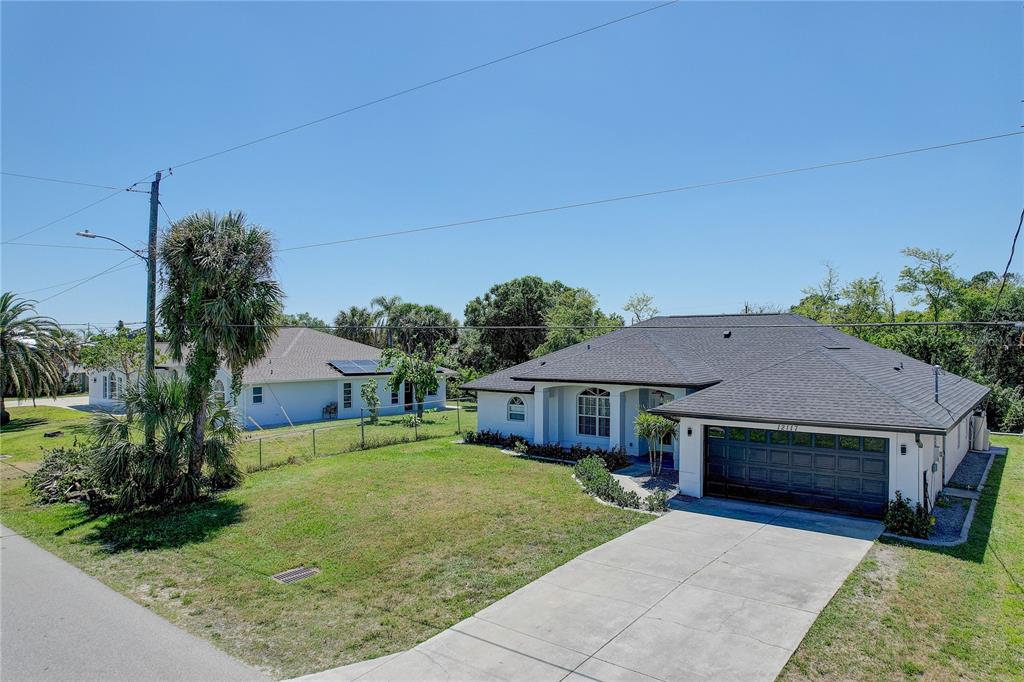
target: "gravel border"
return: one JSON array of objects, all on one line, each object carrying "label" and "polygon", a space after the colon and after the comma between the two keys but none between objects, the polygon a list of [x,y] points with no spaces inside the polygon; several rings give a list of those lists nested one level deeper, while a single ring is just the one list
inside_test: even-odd
[{"label": "gravel border", "polygon": [[956,488],[975,492],[984,482],[984,478],[990,455],[982,452],[971,451],[966,454],[951,476],[949,481],[946,485],[947,488]]},{"label": "gravel border", "polygon": [[[926,546],[951,547],[960,545],[967,541],[977,507],[978,499],[972,499],[960,533],[959,538],[951,540],[932,540],[899,535],[883,531],[882,536],[891,538],[910,543]],[[977,489],[978,493],[983,490],[996,455],[996,453],[990,450],[989,460]]]}]

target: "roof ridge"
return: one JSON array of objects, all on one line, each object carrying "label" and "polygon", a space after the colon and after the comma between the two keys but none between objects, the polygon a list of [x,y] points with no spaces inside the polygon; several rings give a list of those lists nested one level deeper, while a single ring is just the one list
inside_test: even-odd
[{"label": "roof ridge", "polygon": [[[770,316],[795,315],[795,313],[787,312],[768,312],[764,313],[722,313],[700,314],[672,315],[658,315],[636,324],[641,324],[652,319],[696,318],[713,317],[749,317]],[[632,327],[637,325],[630,325]]]},{"label": "roof ridge", "polygon": [[926,422],[933,425],[936,428],[945,430],[945,426],[894,394],[885,387],[864,375],[838,358],[823,352],[825,349],[820,347],[813,350],[818,351],[821,356],[845,370],[865,383],[875,388],[901,406],[919,416]]},{"label": "roof ridge", "polygon": [[[603,338],[619,332],[633,332],[633,336],[641,332],[642,328],[632,327],[621,327],[596,337],[593,337],[559,350],[527,361],[513,367],[517,367],[532,362],[538,361],[554,353],[559,353],[576,348],[576,350],[570,353],[566,353],[561,357],[557,358],[557,362],[573,357],[591,350],[589,343],[595,339]],[[621,338],[605,344],[603,347],[619,343],[623,340]]]},{"label": "roof ridge", "polygon": [[284,357],[288,355],[298,341],[299,338],[301,337],[304,329],[299,328],[288,345],[281,354],[280,357]]}]

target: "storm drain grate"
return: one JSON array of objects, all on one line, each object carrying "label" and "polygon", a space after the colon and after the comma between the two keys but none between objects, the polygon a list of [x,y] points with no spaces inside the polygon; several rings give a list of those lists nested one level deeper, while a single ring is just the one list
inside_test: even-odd
[{"label": "storm drain grate", "polygon": [[278,582],[285,584],[289,584],[316,575],[320,573],[320,569],[309,567],[298,567],[272,575],[272,578]]}]

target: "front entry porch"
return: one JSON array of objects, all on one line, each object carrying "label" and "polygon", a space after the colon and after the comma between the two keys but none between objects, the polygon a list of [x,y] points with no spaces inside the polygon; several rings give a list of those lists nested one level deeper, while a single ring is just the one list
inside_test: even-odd
[{"label": "front entry porch", "polygon": [[[600,384],[536,384],[532,408],[532,440],[536,443],[557,443],[565,447],[579,445],[610,450],[618,449],[633,458],[639,464],[647,465],[650,443],[636,436],[633,424],[640,411],[661,405],[684,396],[687,392],[687,388],[677,388]],[[678,438],[669,438],[656,446],[663,454],[665,468],[674,470],[678,468],[679,455]]]}]

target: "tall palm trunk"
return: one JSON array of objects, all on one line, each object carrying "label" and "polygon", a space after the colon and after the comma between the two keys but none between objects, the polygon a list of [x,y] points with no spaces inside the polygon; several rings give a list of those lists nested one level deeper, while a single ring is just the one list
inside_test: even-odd
[{"label": "tall palm trunk", "polygon": [[207,401],[204,396],[192,417],[192,445],[189,458],[188,471],[190,477],[197,479],[201,475],[205,459],[205,429],[207,414]]}]

